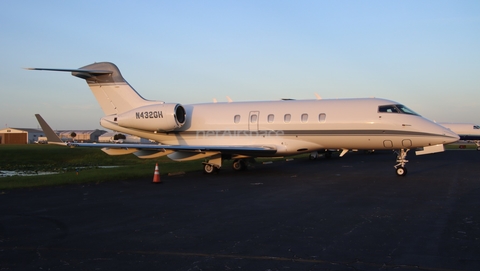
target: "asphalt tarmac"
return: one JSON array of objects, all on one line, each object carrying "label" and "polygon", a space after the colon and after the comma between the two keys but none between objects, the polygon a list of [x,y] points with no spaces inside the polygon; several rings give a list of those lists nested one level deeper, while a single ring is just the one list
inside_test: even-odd
[{"label": "asphalt tarmac", "polygon": [[32,189],[9,190],[0,193],[0,270],[359,270],[480,270],[480,152],[468,150],[451,150],[443,153],[420,156],[409,154],[408,176],[397,177],[394,170],[395,155],[390,152],[378,152],[374,154],[350,153],[341,158],[310,160],[277,161],[271,164],[258,164],[244,172],[236,172],[229,167],[214,175],[204,175],[201,171],[175,176],[161,175],[162,184],[152,184],[152,179]]}]

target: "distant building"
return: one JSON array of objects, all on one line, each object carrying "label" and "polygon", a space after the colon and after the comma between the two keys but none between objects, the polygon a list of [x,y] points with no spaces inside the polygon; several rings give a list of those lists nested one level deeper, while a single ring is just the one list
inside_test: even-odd
[{"label": "distant building", "polygon": [[6,128],[1,130],[0,131],[0,144],[29,144],[36,143],[39,139],[39,137],[45,136],[42,130],[27,128]]},{"label": "distant building", "polygon": [[[0,130],[0,144],[24,144],[43,143],[47,143],[47,139],[43,131],[39,129],[23,128],[7,128]],[[96,130],[56,130],[54,131],[63,142],[70,142],[74,141],[79,142],[117,142],[114,138],[118,132],[108,132],[104,130],[94,129]],[[127,138],[118,140],[119,142],[132,143],[140,143],[144,144],[153,143],[150,140],[136,136],[126,134],[122,134]],[[72,135],[76,135],[73,138]]]},{"label": "distant building", "polygon": [[[80,142],[99,142],[99,137],[107,132],[108,131],[96,129],[94,130],[56,130],[55,133],[59,136],[62,141],[67,142],[75,141]],[[76,135],[73,138],[72,135]]]}]

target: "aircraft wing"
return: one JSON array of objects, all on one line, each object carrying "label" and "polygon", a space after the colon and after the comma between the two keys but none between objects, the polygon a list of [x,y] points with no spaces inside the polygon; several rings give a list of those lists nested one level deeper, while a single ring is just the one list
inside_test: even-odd
[{"label": "aircraft wing", "polygon": [[169,151],[199,153],[206,152],[219,152],[227,154],[234,154],[254,156],[269,155],[275,154],[278,149],[274,146],[260,146],[256,145],[238,146],[215,146],[193,145],[166,145],[144,144],[128,144],[120,143],[122,144],[104,143],[68,143],[67,146],[74,147],[92,147],[97,148],[120,149],[128,149],[147,150],[163,152]]},{"label": "aircraft wing", "polygon": [[133,144],[93,143],[65,143],[57,136],[53,130],[39,114],[35,114],[35,115],[47,138],[49,144],[65,145],[71,147],[87,147],[100,148],[109,155],[122,155],[132,153],[136,155],[140,158],[152,158],[170,154],[173,152],[186,154],[186,156],[194,157],[203,153],[207,156],[212,153],[220,153],[253,156],[271,155],[277,153],[277,148],[274,146],[260,146],[256,145],[246,146],[216,146],[194,145],[169,145],[147,144]]}]

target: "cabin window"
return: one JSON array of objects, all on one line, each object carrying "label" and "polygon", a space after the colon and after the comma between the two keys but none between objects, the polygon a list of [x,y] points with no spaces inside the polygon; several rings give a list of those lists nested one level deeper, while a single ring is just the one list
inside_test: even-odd
[{"label": "cabin window", "polygon": [[291,115],[289,114],[285,114],[284,117],[284,121],[285,123],[289,123],[291,120]]},{"label": "cabin window", "polygon": [[268,123],[273,123],[274,119],[274,115],[273,114],[269,114],[267,118]]},{"label": "cabin window", "polygon": [[325,113],[321,113],[320,112],[319,117],[318,119],[320,123],[324,123],[326,120],[326,115]]},{"label": "cabin window", "polygon": [[301,121],[302,123],[306,123],[308,120],[308,114],[305,113],[301,115]]},{"label": "cabin window", "polygon": [[240,121],[240,115],[235,115],[234,118],[234,123],[239,123]]},{"label": "cabin window", "polygon": [[250,117],[250,122],[252,123],[256,123],[257,121],[257,115],[256,114],[252,114]]}]

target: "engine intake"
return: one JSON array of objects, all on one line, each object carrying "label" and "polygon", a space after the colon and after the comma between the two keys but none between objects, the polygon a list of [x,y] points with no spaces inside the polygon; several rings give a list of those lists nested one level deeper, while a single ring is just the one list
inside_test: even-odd
[{"label": "engine intake", "polygon": [[144,130],[155,131],[160,131],[164,132],[171,131],[184,125],[186,120],[186,112],[183,106],[179,104],[157,104],[139,107],[121,114],[117,116],[117,122],[119,126]]}]

